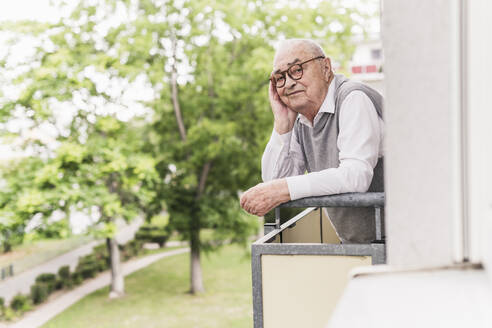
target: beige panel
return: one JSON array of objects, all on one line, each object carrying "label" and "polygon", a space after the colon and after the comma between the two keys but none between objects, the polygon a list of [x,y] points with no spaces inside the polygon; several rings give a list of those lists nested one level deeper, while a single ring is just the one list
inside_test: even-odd
[{"label": "beige panel", "polygon": [[353,256],[289,255],[262,255],[262,268],[263,306],[264,328],[298,328],[303,327],[316,328],[325,326],[348,281],[348,272],[355,267],[365,265],[371,265],[371,257]]},{"label": "beige panel", "polygon": [[[319,209],[310,213],[296,223],[296,225],[292,228],[288,228],[282,232],[283,243],[320,243],[321,239]],[[333,228],[325,210],[323,210],[322,222],[323,230],[323,243],[327,243],[338,244],[340,241]]]}]

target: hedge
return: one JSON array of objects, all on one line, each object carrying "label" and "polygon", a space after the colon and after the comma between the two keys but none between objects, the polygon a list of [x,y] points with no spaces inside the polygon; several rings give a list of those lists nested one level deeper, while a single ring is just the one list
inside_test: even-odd
[{"label": "hedge", "polygon": [[31,286],[31,299],[34,305],[35,304],[39,304],[43,302],[48,298],[49,294],[49,287],[47,283],[41,282],[39,282]]},{"label": "hedge", "polygon": [[48,293],[50,293],[55,289],[56,285],[56,275],[52,273],[45,273],[37,276],[35,280],[37,284],[38,283],[46,283],[48,288]]},{"label": "hedge", "polygon": [[10,308],[15,311],[19,311],[24,312],[30,309],[29,298],[26,296],[21,294],[17,294],[19,295],[14,296],[10,303]]},{"label": "hedge", "polygon": [[143,242],[147,242],[158,243],[161,248],[169,238],[169,232],[162,227],[149,224],[143,224],[140,228],[135,235],[135,239]]},{"label": "hedge", "polygon": [[83,257],[81,257],[75,271],[79,273],[82,277],[84,279],[93,278],[99,271],[99,264],[97,259],[95,255],[94,254],[90,254]]},{"label": "hedge", "polygon": [[56,289],[60,289],[65,288],[71,286],[71,282],[70,267],[68,266],[63,266],[59,268],[58,273],[58,278],[56,282]]},{"label": "hedge", "polygon": [[[110,257],[105,243],[93,248],[93,253],[80,258],[75,271],[71,274],[69,266],[63,266],[58,269],[58,274],[46,273],[38,275],[35,280],[35,284],[31,286],[30,296],[20,294],[16,295],[10,302],[10,307],[6,309],[4,299],[0,296],[0,312],[4,318],[16,316],[14,312],[24,312],[30,309],[31,304],[39,304],[43,302],[48,298],[50,293],[55,289],[70,288],[81,284],[85,279],[94,277],[98,272],[106,270],[110,267]],[[169,235],[167,232],[160,227],[148,225],[141,228],[136,234],[135,239],[123,246],[119,246],[123,259],[128,259],[140,253],[144,242],[155,242],[163,246]]]}]

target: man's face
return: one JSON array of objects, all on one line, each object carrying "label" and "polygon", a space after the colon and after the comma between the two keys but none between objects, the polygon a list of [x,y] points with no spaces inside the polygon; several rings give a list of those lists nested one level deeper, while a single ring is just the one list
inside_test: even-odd
[{"label": "man's face", "polygon": [[[302,75],[301,79],[297,80],[292,79],[288,74],[285,74],[285,85],[281,88],[276,89],[281,99],[288,107],[297,112],[302,113],[309,109],[318,110],[322,103],[326,95],[328,87],[329,73],[331,70],[329,58],[310,61],[302,65]],[[312,54],[298,46],[280,50],[275,57],[273,74],[287,70],[291,65],[304,62],[318,56]],[[324,66],[328,66],[328,70]]]}]

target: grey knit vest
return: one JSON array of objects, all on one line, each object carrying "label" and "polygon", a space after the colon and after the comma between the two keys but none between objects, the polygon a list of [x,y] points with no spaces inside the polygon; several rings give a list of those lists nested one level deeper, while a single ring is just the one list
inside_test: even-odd
[{"label": "grey knit vest", "polygon": [[[308,172],[315,172],[330,168],[335,168],[339,166],[339,151],[337,147],[337,140],[339,132],[339,118],[341,105],[350,92],[358,90],[364,92],[371,100],[378,114],[382,119],[383,98],[377,91],[364,84],[350,80],[341,75],[336,75],[332,82],[335,87],[335,106],[334,113],[317,113],[321,116],[313,128],[300,123],[298,117],[294,127],[303,154],[306,167]],[[343,243],[366,243],[375,240],[374,209],[370,208],[327,208],[328,214],[339,237]],[[383,158],[379,158],[376,166],[371,184],[368,191],[384,191],[384,177]]]}]

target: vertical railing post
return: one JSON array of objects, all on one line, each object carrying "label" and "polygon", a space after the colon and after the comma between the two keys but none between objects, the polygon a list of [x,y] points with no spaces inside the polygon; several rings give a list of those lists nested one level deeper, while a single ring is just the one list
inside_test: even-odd
[{"label": "vertical railing post", "polygon": [[[280,228],[280,208],[278,207],[276,208],[275,209],[275,217],[276,229],[279,230]],[[282,233],[280,233],[280,243],[282,243],[283,242]]]},{"label": "vertical railing post", "polygon": [[375,207],[375,221],[376,237],[376,241],[381,241],[382,239],[382,232],[381,213],[381,208],[379,207]]}]

